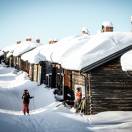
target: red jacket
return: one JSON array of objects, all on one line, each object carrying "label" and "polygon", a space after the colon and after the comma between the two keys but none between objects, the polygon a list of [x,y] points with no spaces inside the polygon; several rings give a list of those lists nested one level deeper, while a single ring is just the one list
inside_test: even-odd
[{"label": "red jacket", "polygon": [[82,93],[79,91],[77,91],[75,95],[76,100],[81,100],[82,96]]}]

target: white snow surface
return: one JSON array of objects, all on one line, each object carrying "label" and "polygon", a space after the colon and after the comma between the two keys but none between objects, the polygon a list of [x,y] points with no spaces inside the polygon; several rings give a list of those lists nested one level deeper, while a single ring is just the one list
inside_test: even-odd
[{"label": "white snow surface", "polygon": [[25,41],[21,42],[19,45],[18,43],[13,52],[13,56],[18,56],[24,53],[37,47],[41,45],[40,43],[37,43],[29,41]]},{"label": "white snow surface", "polygon": [[33,50],[26,53],[21,56],[21,58],[25,61],[27,61],[32,64],[37,64],[41,61],[48,61],[52,62],[51,55],[53,51],[55,48],[56,44],[46,44],[41,46],[40,46]]},{"label": "white snow surface", "polygon": [[[53,94],[53,90],[48,88],[44,85],[39,86],[38,87],[36,82],[31,82],[28,78],[27,74],[26,73],[21,71],[19,73],[16,69],[4,67],[0,65],[0,131],[3,132],[10,132],[8,131],[17,132],[72,132],[73,130],[78,132],[83,131],[83,132],[87,132],[87,123],[86,123],[84,118],[78,115],[77,114],[77,118],[70,120],[72,119],[64,116],[68,114],[74,117],[75,117],[74,113],[70,112],[67,108],[63,106],[61,102],[57,102],[54,98]],[[30,100],[30,116],[26,115],[26,116],[23,115],[22,110],[22,98],[21,100],[22,94],[24,89],[28,89],[30,93],[31,96],[34,96],[34,98]]]},{"label": "white snow surface", "polygon": [[[66,46],[62,46],[58,48],[56,46],[56,48],[52,55],[53,61],[55,61],[61,64],[63,68],[73,70],[80,70],[85,67],[90,65],[110,55],[115,53],[120,50],[125,48],[128,46],[132,45],[132,33],[128,33],[122,32],[124,33],[116,32],[107,32],[105,33],[100,33],[96,35],[89,36],[82,44],[81,41],[80,41],[74,45],[75,44],[71,43],[75,46],[73,48],[72,46],[66,50]],[[61,44],[64,45],[66,44]],[[59,54],[56,53],[58,52]],[[61,54],[62,53],[64,54]]]},{"label": "white snow surface", "polygon": [[21,58],[22,60],[27,61],[32,64],[37,64],[41,61],[45,61],[46,60],[45,56],[40,53],[40,51],[44,45],[42,47],[42,45],[38,47],[22,55]]},{"label": "white snow surface", "polygon": [[12,54],[13,56],[13,52],[8,52],[6,56],[8,59]]},{"label": "white snow surface", "polygon": [[132,50],[131,50],[127,52],[121,56],[121,66],[123,71],[132,71],[132,60],[131,62],[132,58]]},{"label": "white snow surface", "polygon": [[[110,131],[116,132],[120,131],[121,132],[131,132],[132,128],[132,112],[116,111],[111,112],[113,111],[104,112],[94,115],[86,116],[74,113],[74,109],[68,110],[70,109],[65,107],[60,103],[62,102],[56,102],[53,95],[53,90],[48,88],[44,85],[37,86],[36,82],[31,82],[28,78],[27,74],[26,73],[21,71],[19,72],[16,70],[12,68],[2,67],[4,66],[0,65],[0,131],[3,132],[10,132],[8,131],[17,132],[74,132],[72,131],[81,132],[112,132]],[[30,93],[31,96],[34,96],[34,99],[31,99],[30,104],[30,116],[24,116],[21,109],[22,109],[22,101],[21,97],[24,89],[28,89]]]},{"label": "white snow surface", "polygon": [[[89,41],[89,40],[92,36],[84,34],[82,35],[71,36],[61,40],[61,41],[58,42],[51,56],[51,57],[54,63],[55,62],[61,64],[62,64],[61,62],[64,58],[65,55],[74,54],[74,52],[82,47],[83,47],[84,44]],[[71,66],[70,63],[69,66]]]}]

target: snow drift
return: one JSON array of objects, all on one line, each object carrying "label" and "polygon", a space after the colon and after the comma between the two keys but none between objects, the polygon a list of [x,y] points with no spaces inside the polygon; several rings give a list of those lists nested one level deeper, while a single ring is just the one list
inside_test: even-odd
[{"label": "snow drift", "polygon": [[121,56],[121,62],[122,70],[125,71],[132,71],[132,60],[131,62],[132,58],[132,50],[129,51],[125,53],[125,54]]}]

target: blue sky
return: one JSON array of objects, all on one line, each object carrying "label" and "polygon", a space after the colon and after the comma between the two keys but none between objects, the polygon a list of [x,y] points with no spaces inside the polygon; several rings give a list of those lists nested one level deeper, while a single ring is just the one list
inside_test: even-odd
[{"label": "blue sky", "polygon": [[100,30],[102,22],[108,20],[112,21],[115,31],[130,31],[132,27],[131,26],[129,18],[132,14],[132,0],[0,0],[0,48],[14,43],[18,40],[23,40],[27,37],[40,38],[42,43],[47,43],[50,38],[55,38],[60,39],[69,36],[79,34],[82,26],[87,27],[92,34],[96,34],[95,33]]}]

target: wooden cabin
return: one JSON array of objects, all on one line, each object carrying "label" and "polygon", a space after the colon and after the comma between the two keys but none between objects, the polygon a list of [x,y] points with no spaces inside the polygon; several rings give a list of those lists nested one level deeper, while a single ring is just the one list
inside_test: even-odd
[{"label": "wooden cabin", "polygon": [[9,58],[8,60],[7,55],[9,51],[4,51],[4,62],[8,67],[9,65]]},{"label": "wooden cabin", "polygon": [[31,81],[33,81],[33,78],[34,74],[33,76],[34,71],[33,73],[34,69],[34,65],[29,63],[29,74],[28,74]]},{"label": "wooden cabin", "polygon": [[60,78],[59,74],[60,76],[61,74],[61,70],[60,72],[61,68],[60,70],[60,65],[55,63],[50,63],[52,62],[45,61],[44,63],[46,64],[42,67],[45,67],[43,68],[43,72],[45,75],[44,80],[43,78],[44,82],[43,80],[44,84],[45,84],[49,87],[54,88],[60,87],[61,83],[59,80]]},{"label": "wooden cabin", "polygon": [[10,55],[8,59],[9,61],[9,65],[10,67],[14,67],[13,62],[13,55]]},{"label": "wooden cabin", "polygon": [[29,75],[30,63],[27,61],[25,61],[21,59],[20,62],[21,60],[20,64],[21,62],[20,68],[21,70],[27,72]]},{"label": "wooden cabin", "polygon": [[3,55],[0,55],[0,64],[4,59],[4,52]]},{"label": "wooden cabin", "polygon": [[21,57],[22,55],[26,53],[31,51],[32,50],[36,48],[37,47],[33,48],[17,56],[13,56],[13,63],[15,68],[19,70],[23,70],[27,72],[29,71],[26,69],[29,69],[28,62],[22,60]]},{"label": "wooden cabin", "polygon": [[42,61],[38,64],[29,64],[28,68],[29,66],[29,76],[31,80],[36,82],[39,84],[37,85],[44,84],[45,84],[49,87],[51,87],[51,80],[52,66],[50,62],[44,61]]},{"label": "wooden cabin", "polygon": [[52,69],[52,63],[47,61],[45,61],[45,74],[46,72],[44,83],[45,84],[49,87],[51,87],[51,83]]},{"label": "wooden cabin", "polygon": [[132,46],[128,46],[128,47],[113,54],[86,67],[81,70],[82,74],[84,74],[86,81],[85,80],[86,90],[86,113],[89,114],[94,114],[105,111],[131,111],[132,109],[132,78],[122,71],[120,63],[120,56],[127,51],[132,48]]},{"label": "wooden cabin", "polygon": [[[27,50],[29,51],[20,51],[23,53],[19,54],[21,53],[17,54],[17,56],[13,56],[13,64],[15,68],[19,70],[23,70],[27,72],[29,71],[29,66],[28,62],[22,60],[21,57],[22,55],[26,53],[31,51],[37,47],[38,46],[32,47],[31,48]],[[33,40],[30,38],[26,38],[26,42],[30,42]],[[40,39],[38,39],[37,38],[36,43],[40,43]],[[17,44],[22,44],[20,45],[24,44],[20,42],[22,41],[17,41]],[[21,48],[20,46],[19,48]]]},{"label": "wooden cabin", "polygon": [[33,81],[36,81],[38,84],[39,85],[45,82],[45,75],[46,77],[45,68],[45,63],[43,62],[38,63],[40,64],[34,64],[32,65],[33,73],[32,72],[33,77]]},{"label": "wooden cabin", "polygon": [[63,75],[63,69],[60,64],[56,64],[56,89],[57,87],[59,91],[60,90],[62,94],[63,82],[63,77],[64,73]]},{"label": "wooden cabin", "polygon": [[14,68],[18,69],[18,64],[17,57],[13,56],[13,64]]}]

